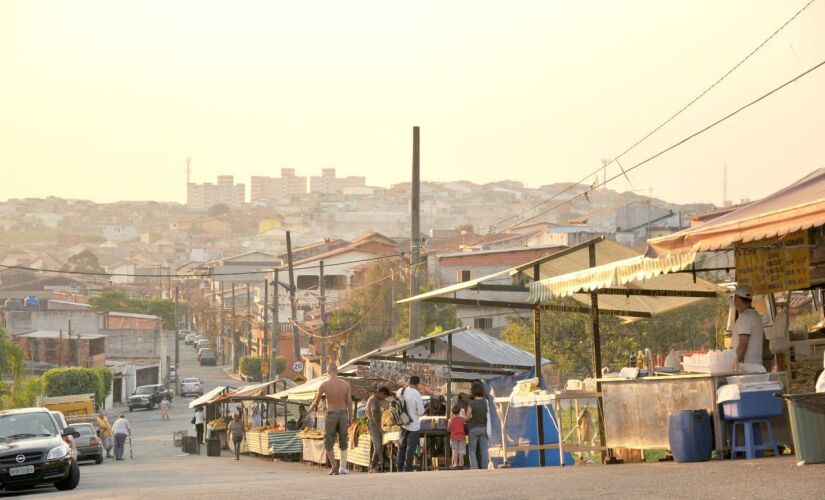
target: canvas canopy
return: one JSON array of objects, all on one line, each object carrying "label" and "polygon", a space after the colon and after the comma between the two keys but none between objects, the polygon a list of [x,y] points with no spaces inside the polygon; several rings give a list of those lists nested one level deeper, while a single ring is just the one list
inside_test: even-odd
[{"label": "canvas canopy", "polygon": [[699,226],[666,236],[650,240],[646,256],[657,257],[677,255],[694,256],[698,252],[718,250],[738,242],[746,243],[774,237],[781,237],[800,230],[825,225],[825,168],[820,168],[787,187],[758,201],[751,203]]}]

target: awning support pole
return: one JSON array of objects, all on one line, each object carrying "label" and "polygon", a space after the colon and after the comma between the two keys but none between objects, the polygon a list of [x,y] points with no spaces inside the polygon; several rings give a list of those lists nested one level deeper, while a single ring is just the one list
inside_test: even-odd
[{"label": "awning support pole", "polygon": [[[601,356],[598,295],[595,291],[590,294],[591,302],[592,331],[593,339],[593,350],[592,355],[593,377],[598,380],[601,376],[602,369]],[[604,419],[604,415],[601,383],[597,381],[597,391],[599,395],[597,399],[600,445],[603,449],[606,445]],[[594,244],[589,247],[589,267],[596,267],[596,248]],[[612,456],[612,452],[608,450],[608,462]],[[603,456],[603,462],[606,460]]]},{"label": "awning support pole", "polygon": [[[534,348],[535,358],[535,372],[538,379],[540,388],[543,384],[542,366],[541,343],[541,309],[537,308],[533,311]],[[538,441],[540,446],[544,446],[544,427],[542,406],[537,405],[536,410]],[[534,281],[540,281],[540,264],[534,264],[533,269],[533,277]],[[546,449],[539,449],[539,463],[541,467],[545,466]],[[501,439],[507,439],[503,435]],[[558,437],[562,440],[562,435]]]},{"label": "awning support pole", "polygon": [[448,379],[446,391],[447,392],[446,397],[447,413],[449,416],[453,404],[451,400],[452,394],[452,356],[453,352],[452,333],[447,335],[447,361]]}]

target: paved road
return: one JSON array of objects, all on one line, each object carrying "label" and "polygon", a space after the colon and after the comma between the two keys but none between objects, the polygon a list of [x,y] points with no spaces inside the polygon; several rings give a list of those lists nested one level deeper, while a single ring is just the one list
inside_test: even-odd
[{"label": "paved road", "polygon": [[[825,491],[825,465],[797,467],[793,458],[728,461],[720,463],[581,466],[565,468],[523,469],[368,475],[363,473],[342,477],[330,477],[317,467],[244,456],[238,463],[225,452],[223,457],[185,456],[171,442],[172,431],[191,428],[188,400],[179,398],[174,401],[171,422],[161,422],[158,410],[127,413],[134,428],[134,461],[108,462],[101,465],[82,465],[80,486],[72,492],[59,493],[52,488],[42,488],[25,496],[32,497],[59,495],[63,498],[224,498],[254,495],[270,498],[276,495],[297,498],[427,498],[517,499],[524,498],[624,498],[632,495],[637,498],[706,498],[717,497],[754,499],[771,497],[822,498]],[[208,389],[217,385],[236,384],[218,367],[198,367],[192,349],[187,347],[182,350],[181,376],[200,376]]]}]

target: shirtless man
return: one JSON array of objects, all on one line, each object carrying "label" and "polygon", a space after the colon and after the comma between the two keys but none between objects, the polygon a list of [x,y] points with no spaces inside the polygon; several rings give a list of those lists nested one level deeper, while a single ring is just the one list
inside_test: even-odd
[{"label": "shirtless man", "polygon": [[[334,363],[329,366],[327,375],[328,379],[320,385],[317,396],[310,407],[310,411],[316,411],[322,397],[325,396],[327,408],[325,422],[325,437],[324,444],[327,456],[331,466],[330,475],[348,474],[347,461],[348,438],[347,434],[352,408],[352,397],[350,384],[337,376],[337,367]],[[338,436],[339,446],[341,452],[341,461],[338,469],[336,469],[333,449],[337,432]]]}]

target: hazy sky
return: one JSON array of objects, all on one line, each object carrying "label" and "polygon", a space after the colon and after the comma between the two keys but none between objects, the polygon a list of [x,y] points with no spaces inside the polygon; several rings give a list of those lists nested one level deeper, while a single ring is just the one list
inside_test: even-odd
[{"label": "hazy sky", "polygon": [[[281,167],[295,167],[301,175],[317,175],[323,167],[336,167],[340,175],[366,175],[369,184],[384,186],[409,179],[412,124],[422,126],[422,179],[441,181],[463,179],[481,182],[511,178],[532,186],[576,179],[599,166],[601,158],[615,156],[718,78],[798,10],[808,0],[560,1],[311,2],[3,0],[0,7],[0,198],[54,195],[108,201],[124,199],[185,200],[185,158],[193,159],[193,181],[205,182],[225,172],[248,184],[250,175],[278,175]],[[825,72],[824,68],[693,142],[635,171],[632,186],[672,201],[722,201],[722,166],[728,165],[730,199],[762,196],[825,164]],[[819,0],[722,84],[674,122],[623,160],[627,167],[825,59],[825,0]],[[615,189],[631,189],[626,181],[616,181]]]}]

